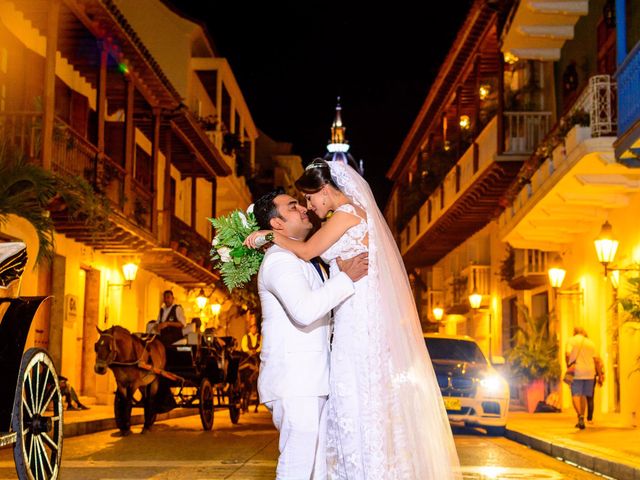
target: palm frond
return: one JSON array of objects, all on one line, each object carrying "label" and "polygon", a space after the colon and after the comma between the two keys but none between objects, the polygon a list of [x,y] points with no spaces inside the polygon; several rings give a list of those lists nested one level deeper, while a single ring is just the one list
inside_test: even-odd
[{"label": "palm frond", "polygon": [[39,249],[36,261],[38,263],[44,259],[51,259],[53,255],[54,231],[54,226],[46,207],[56,193],[56,184],[53,175],[40,167],[29,162],[22,152],[0,140],[0,223],[5,223],[10,214],[19,216],[31,223],[36,230],[39,242]]}]

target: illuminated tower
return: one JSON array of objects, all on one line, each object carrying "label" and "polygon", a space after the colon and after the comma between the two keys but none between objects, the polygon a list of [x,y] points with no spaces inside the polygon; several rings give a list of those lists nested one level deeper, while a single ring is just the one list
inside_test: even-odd
[{"label": "illuminated tower", "polygon": [[362,175],[364,174],[363,162],[361,159],[358,163],[349,152],[350,145],[348,143],[345,136],[345,132],[346,128],[342,122],[341,113],[340,97],[338,97],[337,102],[335,118],[331,128],[331,139],[327,147],[327,152],[324,157],[325,160],[330,161],[340,161],[348,164],[351,166]]}]

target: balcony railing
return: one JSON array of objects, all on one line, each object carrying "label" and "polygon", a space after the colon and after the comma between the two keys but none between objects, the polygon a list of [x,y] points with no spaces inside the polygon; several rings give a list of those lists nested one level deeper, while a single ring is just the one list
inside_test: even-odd
[{"label": "balcony railing", "polygon": [[[56,117],[54,124],[51,165],[54,172],[66,176],[76,175],[86,179],[97,190],[108,198],[115,209],[122,210],[126,199],[125,186],[126,169],[100,151],[84,137],[61,119]],[[30,159],[40,159],[42,141],[41,136],[42,114],[38,112],[13,112],[11,113],[0,113],[0,137],[19,149]],[[150,230],[153,194],[150,190],[133,181],[132,193],[134,204],[134,220],[141,226]]]},{"label": "balcony railing", "polygon": [[34,158],[39,157],[42,120],[42,114],[38,112],[28,112],[10,113],[0,112],[0,138],[17,148],[30,158]]},{"label": "balcony railing", "polygon": [[619,107],[619,129],[621,136],[633,126],[640,118],[640,102],[637,101],[640,97],[640,43],[638,43],[618,69],[616,76],[618,85],[619,99],[618,103]]},{"label": "balcony railing", "polygon": [[550,128],[551,116],[551,112],[504,112],[505,148],[504,153],[509,154],[531,154],[547,134]]},{"label": "balcony railing", "polygon": [[616,128],[619,122],[616,116],[615,98],[618,87],[609,75],[598,75],[590,78],[588,86],[568,112],[564,119],[568,119],[571,115],[581,110],[589,113],[590,127],[583,127],[574,124],[566,135],[559,135],[560,127],[548,133],[545,142],[550,143],[546,158],[542,164],[536,164],[532,174],[528,177],[528,181],[524,188],[520,189],[514,193],[512,203],[502,214],[499,219],[500,227],[503,231],[510,228],[533,205],[540,199],[530,200],[541,191],[548,191],[551,185],[557,183],[570,168],[572,163],[580,160],[584,154],[576,147],[596,137],[611,137],[607,139],[603,138],[597,144],[589,148],[613,150],[613,145]]},{"label": "balcony railing", "polygon": [[586,112],[589,116],[591,132],[592,137],[615,135],[617,130],[616,100],[617,90],[617,85],[610,75],[597,75],[590,77],[587,86],[578,99],[569,111],[567,117],[582,111]]},{"label": "balcony railing", "polygon": [[515,257],[514,268],[514,277],[526,277],[532,275],[547,275],[547,268],[548,252],[534,249],[516,249],[514,253]]},{"label": "balcony railing", "polygon": [[454,204],[463,193],[494,160],[494,156],[497,150],[497,119],[493,118],[488,124],[475,141],[479,146],[477,155],[474,151],[474,146],[470,147],[456,163],[457,168],[452,168],[442,181],[440,185],[426,200],[421,203],[407,225],[400,233],[400,247],[403,252]]}]

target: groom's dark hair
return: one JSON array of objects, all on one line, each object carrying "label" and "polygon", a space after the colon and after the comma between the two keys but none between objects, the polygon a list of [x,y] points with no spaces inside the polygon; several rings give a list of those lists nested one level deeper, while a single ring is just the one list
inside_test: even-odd
[{"label": "groom's dark hair", "polygon": [[255,202],[253,211],[257,222],[260,228],[264,230],[271,230],[272,228],[270,221],[272,218],[281,217],[274,202],[276,197],[285,193],[282,188],[279,188],[262,196]]}]

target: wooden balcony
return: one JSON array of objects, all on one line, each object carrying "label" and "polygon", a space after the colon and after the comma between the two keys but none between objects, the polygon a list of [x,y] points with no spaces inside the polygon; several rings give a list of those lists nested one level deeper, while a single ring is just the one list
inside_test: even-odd
[{"label": "wooden balcony", "polygon": [[629,197],[639,192],[635,171],[615,161],[614,150],[615,134],[617,123],[615,104],[616,86],[609,75],[597,75],[590,78],[588,85],[567,115],[580,110],[589,114],[590,124],[587,128],[576,124],[553,149],[548,156],[530,175],[526,184],[517,189],[511,205],[506,208],[499,218],[500,236],[502,240],[519,249],[535,249],[547,251],[562,251],[567,244],[571,244],[584,235],[593,235],[607,217],[607,210],[628,207]]},{"label": "wooden balcony", "polygon": [[513,277],[509,282],[510,287],[515,290],[529,290],[546,284],[548,276],[547,270],[548,268],[548,259],[549,253],[544,251],[533,249],[513,249],[514,263]]},{"label": "wooden balcony", "polygon": [[[152,192],[133,180],[130,193],[125,191],[125,168],[120,165],[98,149],[85,138],[60,119],[56,119],[53,138],[52,160],[51,164],[54,172],[62,176],[78,176],[87,180],[97,192],[103,194],[110,200],[111,212],[107,229],[102,232],[91,232],[82,219],[73,217],[64,209],[50,212],[55,223],[56,231],[103,252],[110,253],[134,253],[154,246],[157,242],[151,230],[151,203],[154,197]],[[35,112],[0,113],[0,136],[19,148],[31,159],[40,161],[42,114]],[[127,195],[143,205],[147,214],[141,215],[141,210],[135,208],[131,214],[125,215],[123,208]]]},{"label": "wooden balcony", "polygon": [[439,187],[421,206],[419,210],[400,233],[400,249],[407,267],[433,265],[450,251],[479,230],[499,214],[502,209],[499,201],[509,185],[513,182],[526,156],[515,153],[497,155],[497,118],[493,118],[489,123],[444,179]]},{"label": "wooden balcony", "polygon": [[204,238],[191,227],[174,216],[171,222],[171,248],[154,248],[145,252],[142,258],[141,267],[186,288],[210,285],[218,281],[220,277],[212,269],[209,253],[211,248],[209,241]]}]

